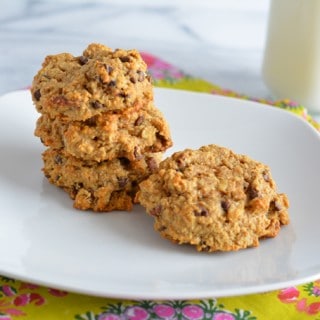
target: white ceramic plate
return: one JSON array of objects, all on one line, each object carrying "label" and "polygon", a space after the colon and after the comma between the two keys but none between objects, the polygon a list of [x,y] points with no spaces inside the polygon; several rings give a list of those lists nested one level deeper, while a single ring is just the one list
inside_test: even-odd
[{"label": "white ceramic plate", "polygon": [[198,253],[193,247],[179,246],[161,238],[153,229],[153,220],[137,205],[131,213],[123,212],[100,214],[78,211],[72,208],[72,202],[64,192],[49,184],[41,172],[42,163],[41,159],[42,145],[33,134],[37,114],[32,104],[29,92],[23,91],[10,93],[0,98],[0,204],[0,274],[32,282],[76,292],[120,298],[173,299],[202,298],[245,294],[276,289],[313,280],[320,277],[319,235],[320,217],[319,213],[320,141],[318,133],[306,122],[288,112],[253,102],[210,95],[163,89],[156,89],[156,104],[164,113],[171,126],[172,134],[175,144],[168,154],[188,147],[197,148],[204,144],[214,143],[231,148],[236,152],[246,154],[269,165],[278,184],[279,191],[287,193],[291,201],[291,224],[283,228],[278,237],[262,241],[260,247],[227,253]]}]

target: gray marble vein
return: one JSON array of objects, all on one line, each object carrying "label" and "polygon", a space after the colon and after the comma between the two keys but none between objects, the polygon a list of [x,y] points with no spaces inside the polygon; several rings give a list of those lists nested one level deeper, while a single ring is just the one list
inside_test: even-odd
[{"label": "gray marble vein", "polygon": [[40,67],[45,55],[61,52],[70,52],[78,56],[89,42],[101,42],[111,47],[134,48],[152,53],[176,65],[189,74],[200,77],[230,89],[255,97],[268,97],[269,93],[262,80],[261,69],[266,32],[269,0],[161,0],[120,0],[116,1],[106,0],[80,0],[53,1],[45,0],[0,0],[0,94],[28,86],[31,82],[34,75]]}]

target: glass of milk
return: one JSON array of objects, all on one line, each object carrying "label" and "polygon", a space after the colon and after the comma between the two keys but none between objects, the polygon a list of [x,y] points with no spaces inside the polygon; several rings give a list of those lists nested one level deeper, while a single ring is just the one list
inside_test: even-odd
[{"label": "glass of milk", "polygon": [[281,99],[288,98],[296,102],[305,106],[311,113],[320,114],[320,0],[271,0],[269,16],[268,32],[264,57],[263,68],[263,75],[266,84],[276,98]]}]

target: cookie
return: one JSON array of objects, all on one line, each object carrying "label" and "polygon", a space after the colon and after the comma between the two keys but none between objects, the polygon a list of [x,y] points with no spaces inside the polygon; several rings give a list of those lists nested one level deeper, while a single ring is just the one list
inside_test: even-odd
[{"label": "cookie", "polygon": [[146,155],[138,161],[132,162],[125,158],[119,158],[108,161],[104,161],[99,163],[95,161],[85,161],[72,156],[63,149],[58,149],[48,148],[42,155],[44,163],[43,171],[49,182],[65,190],[74,201],[74,207],[78,209],[85,210],[90,209],[97,212],[117,210],[131,210],[133,205],[135,196],[139,183],[156,170],[161,159],[161,153]]},{"label": "cookie", "polygon": [[106,113],[95,116],[85,121],[77,121],[65,122],[58,118],[51,119],[48,115],[44,114],[38,119],[35,132],[35,135],[41,138],[42,142],[47,146],[58,148],[65,148],[66,151],[76,157],[87,160],[103,161],[121,157],[125,157],[132,161],[139,159],[145,153],[164,151],[172,145],[168,126],[161,112],[155,106],[151,105],[147,108],[137,110],[134,108],[128,108],[119,113]]},{"label": "cookie", "polygon": [[59,117],[66,121],[83,121],[105,112],[118,112],[129,107],[139,108],[148,105],[153,99],[153,89],[150,77],[147,73],[147,67],[137,50],[124,50],[120,49],[114,50],[100,44],[90,44],[84,52],[82,56],[76,57],[68,53],[52,55],[46,57],[41,68],[34,78],[31,89],[32,97],[37,110],[43,114],[48,114],[51,118]]},{"label": "cookie", "polygon": [[161,163],[158,171],[141,183],[136,198],[145,207],[147,212],[155,219],[154,227],[163,237],[180,244],[190,244],[195,246],[198,251],[229,251],[258,246],[260,238],[274,237],[279,233],[281,226],[289,223],[288,207],[289,203],[286,195],[277,193],[277,189],[268,166],[253,160],[244,155],[239,155],[226,148],[215,145],[208,145],[196,150],[188,149],[174,154]]}]

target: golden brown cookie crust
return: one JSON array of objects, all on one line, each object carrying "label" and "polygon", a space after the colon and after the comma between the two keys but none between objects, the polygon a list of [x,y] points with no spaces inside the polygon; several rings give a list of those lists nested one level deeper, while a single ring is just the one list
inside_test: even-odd
[{"label": "golden brown cookie crust", "polygon": [[68,53],[46,56],[41,69],[34,78],[31,90],[33,100],[38,112],[55,117],[62,117],[66,121],[85,120],[102,113],[110,111],[118,112],[129,107],[143,107],[153,100],[153,89],[150,77],[147,73],[147,67],[137,50],[124,50],[120,49],[114,50],[100,44],[90,44],[84,51],[82,56],[76,57]]},{"label": "golden brown cookie crust", "polygon": [[35,135],[41,138],[42,142],[47,146],[55,148],[63,148],[73,156],[86,160],[102,161],[122,157],[126,157],[132,161],[137,160],[143,153],[158,152],[163,151],[172,145],[169,128],[161,112],[151,104],[148,108],[137,110],[133,108],[124,109],[121,113],[108,113],[97,115],[85,121],[72,121],[66,122],[58,118],[51,119],[47,114],[43,115],[38,119],[35,132]]},{"label": "golden brown cookie crust", "polygon": [[275,183],[267,166],[251,159],[244,155],[237,155],[228,149],[214,145],[208,145],[196,150],[188,149],[174,154],[161,163],[158,171],[140,184],[140,189],[136,197],[155,220],[155,228],[163,237],[180,244],[192,244],[200,251],[229,251],[258,246],[260,238],[274,237],[279,233],[281,225],[289,224],[288,208],[289,204],[286,194],[277,194]]},{"label": "golden brown cookie crust", "polygon": [[94,211],[131,210],[139,183],[156,170],[161,159],[161,154],[157,153],[146,155],[138,161],[132,162],[125,158],[119,158],[108,161],[104,161],[99,163],[95,161],[84,161],[70,155],[63,149],[58,149],[48,148],[42,155],[44,163],[43,171],[49,182],[65,190],[74,201],[74,207],[83,210],[91,209]]}]

